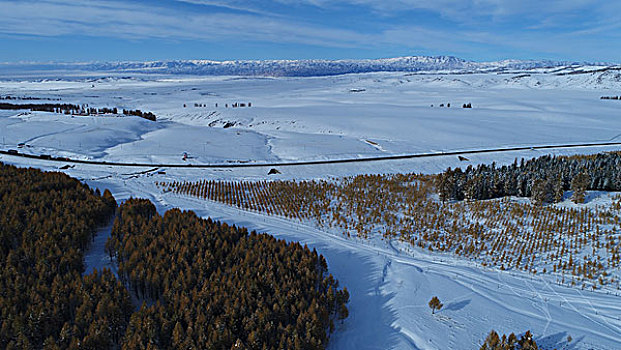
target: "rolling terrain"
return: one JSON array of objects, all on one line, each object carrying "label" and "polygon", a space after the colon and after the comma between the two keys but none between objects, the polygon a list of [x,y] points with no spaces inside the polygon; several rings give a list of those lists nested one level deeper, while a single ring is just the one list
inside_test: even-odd
[{"label": "rolling terrain", "polygon": [[[0,97],[61,99],[62,103],[147,110],[156,114],[156,122],[132,116],[110,115],[82,116],[24,110],[0,112],[0,150],[102,162],[141,163],[140,167],[73,163],[0,154],[0,162],[66,172],[93,187],[110,189],[119,202],[135,196],[150,199],[161,214],[174,207],[194,210],[198,215],[240,225],[313,247],[327,258],[332,273],[351,293],[350,314],[330,338],[330,349],[477,349],[491,328],[503,333],[532,331],[541,349],[616,349],[620,347],[621,309],[618,289],[584,290],[557,283],[556,277],[484,266],[474,259],[412,247],[398,240],[374,235],[366,239],[323,228],[309,221],[294,220],[162,190],[156,183],[210,180],[233,182],[291,180],[337,181],[344,177],[366,174],[438,173],[446,169],[486,163],[511,164],[515,159],[551,155],[590,154],[621,149],[621,101],[599,99],[603,96],[621,94],[621,76],[613,65],[520,62],[480,65],[459,60],[433,59],[415,69],[377,68],[378,62],[343,69],[344,62],[320,69],[308,62],[267,63],[259,75],[239,63],[215,76],[206,63],[148,64],[47,68],[6,70],[0,78]],[[613,193],[590,193],[584,207],[611,206]],[[177,168],[162,166],[168,164],[194,164],[237,165],[272,164],[252,167]],[[426,303],[436,294],[445,306],[433,315]],[[452,152],[508,148],[512,151],[464,154],[462,159]],[[327,163],[332,160],[372,158],[394,157],[370,162]],[[545,148],[551,145],[590,144],[571,148]],[[434,157],[398,158],[416,154],[438,154]],[[308,164],[277,167],[281,162]],[[267,175],[274,166],[281,174]],[[96,241],[95,252],[106,242]],[[568,199],[557,206],[571,206]]]}]

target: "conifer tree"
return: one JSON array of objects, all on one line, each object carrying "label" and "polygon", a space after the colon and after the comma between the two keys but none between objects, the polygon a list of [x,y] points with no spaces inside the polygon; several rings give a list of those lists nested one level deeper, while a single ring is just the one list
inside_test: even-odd
[{"label": "conifer tree", "polygon": [[585,172],[581,172],[572,179],[571,184],[571,189],[573,192],[572,197],[572,201],[577,204],[584,203],[586,190],[590,182],[590,176]]},{"label": "conifer tree", "polygon": [[553,191],[554,193],[554,203],[558,203],[563,201],[564,191],[564,187],[563,180],[561,175],[559,175],[557,179],[554,183]]},{"label": "conifer tree", "polygon": [[432,314],[434,314],[436,310],[440,310],[443,306],[443,304],[442,304],[437,296],[435,296],[429,301],[428,305],[432,310]]}]

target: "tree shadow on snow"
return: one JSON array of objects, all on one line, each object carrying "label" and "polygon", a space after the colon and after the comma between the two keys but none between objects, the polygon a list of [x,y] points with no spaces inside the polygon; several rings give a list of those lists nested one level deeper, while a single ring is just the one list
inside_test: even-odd
[{"label": "tree shadow on snow", "polygon": [[337,274],[341,286],[346,286],[350,293],[349,316],[342,324],[337,324],[337,328],[330,341],[328,349],[339,350],[344,349],[361,350],[392,349],[401,344],[405,341],[412,349],[417,349],[410,339],[404,336],[400,331],[399,327],[392,326],[397,319],[397,313],[390,305],[390,300],[394,298],[394,294],[381,294],[382,286],[386,283],[382,277],[384,267],[377,263],[377,259],[350,251],[344,250],[336,253],[334,249],[318,246],[317,248],[327,259],[330,271],[347,271],[347,275]]},{"label": "tree shadow on snow", "polygon": [[457,301],[459,302],[453,302],[447,305],[442,309],[444,310],[457,311],[462,309],[468,305],[471,301],[471,299],[466,299],[468,300]]},{"label": "tree shadow on snow", "polygon": [[600,198],[609,194],[611,192],[601,191],[587,191],[585,197],[585,203],[589,203]]},{"label": "tree shadow on snow", "polygon": [[[586,191],[584,200],[584,204],[587,204],[599,199],[609,194],[611,192],[603,191]],[[563,200],[570,200],[573,195],[573,191],[566,191],[563,197]]]},{"label": "tree shadow on snow", "polygon": [[536,343],[540,349],[547,349],[570,350],[575,350],[581,342],[584,337],[582,337],[568,341],[568,334],[565,332],[560,332],[555,334],[551,335],[545,337],[535,338]]}]

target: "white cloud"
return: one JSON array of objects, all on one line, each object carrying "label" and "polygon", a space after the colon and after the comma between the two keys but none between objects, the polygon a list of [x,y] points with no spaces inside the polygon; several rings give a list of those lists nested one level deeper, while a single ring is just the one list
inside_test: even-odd
[{"label": "white cloud", "polygon": [[276,18],[269,18],[246,14],[198,13],[192,14],[161,7],[136,4],[129,4],[117,1],[72,1],[68,0],[22,1],[0,1],[0,33],[45,36],[78,35],[118,37],[134,39],[155,38],[178,40],[188,39],[209,41],[220,40],[250,40],[351,47],[367,41],[368,37],[353,31],[305,25]]},{"label": "white cloud", "polygon": [[[553,30],[579,31],[583,33],[603,31],[607,28],[612,28],[621,21],[621,2],[601,0],[409,0],[175,0],[177,1],[221,7],[247,12],[277,17],[283,15],[274,11],[279,6],[272,6],[272,11],[265,10],[267,4],[279,4],[284,8],[299,8],[303,6],[310,6],[329,11],[342,11],[345,15],[351,7],[357,7],[382,16],[386,22],[401,16],[405,13],[424,10],[438,15],[445,19],[465,27],[479,28],[480,32],[494,31],[506,24],[511,23],[509,30],[517,31],[522,30],[546,31]],[[390,24],[384,24],[384,29],[391,30]]]},{"label": "white cloud", "polygon": [[[621,5],[598,3],[592,0],[540,1],[540,8],[534,11],[535,1],[476,0],[462,1],[385,0],[381,2],[368,0],[298,0],[294,6],[317,6],[325,9],[353,5],[364,6],[375,11],[388,11],[387,16],[397,15],[406,9],[417,8],[435,12],[461,24],[449,26],[413,24],[369,17],[370,23],[361,23],[359,28],[341,28],[338,23],[323,23],[317,18],[312,22],[305,18],[303,9],[288,16],[283,12],[274,14],[265,9],[275,9],[260,1],[188,0],[175,0],[213,6],[207,11],[190,11],[185,7],[180,8],[124,2],[116,0],[0,0],[0,35],[29,35],[42,37],[68,35],[79,35],[131,39],[194,40],[208,42],[233,42],[237,45],[256,42],[314,45],[322,47],[359,49],[380,52],[387,48],[403,52],[417,52],[422,49],[440,54],[452,53],[470,57],[479,57],[479,50],[487,50],[486,56],[520,52],[544,54],[554,57],[575,57],[580,50],[604,56],[612,49],[600,46],[595,34],[619,37]],[[517,19],[530,18],[523,25],[503,26],[503,22]],[[584,22],[567,24],[567,20],[577,16]],[[284,6],[293,0],[272,0]],[[579,16],[585,7],[589,7],[589,16]]]},{"label": "white cloud", "polygon": [[613,9],[619,10],[619,2],[599,0],[380,0],[271,0],[286,4],[304,4],[326,9],[333,9],[345,6],[362,6],[387,16],[398,16],[405,11],[424,10],[441,15],[445,18],[462,23],[479,24],[482,19],[501,22],[513,20],[543,22],[551,17],[564,18],[583,12],[590,11],[599,15],[598,20],[613,19],[621,19],[621,14]]}]

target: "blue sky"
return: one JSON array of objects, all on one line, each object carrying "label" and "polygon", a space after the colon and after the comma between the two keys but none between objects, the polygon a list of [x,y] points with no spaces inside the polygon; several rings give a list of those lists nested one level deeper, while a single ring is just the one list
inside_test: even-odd
[{"label": "blue sky", "polygon": [[451,55],[478,61],[496,60],[507,58],[621,62],[621,1],[563,0],[296,0],[157,0],[153,1],[85,0],[0,0],[0,61],[84,61],[186,59],[211,59],[218,60],[239,59],[374,58],[416,55]]}]

